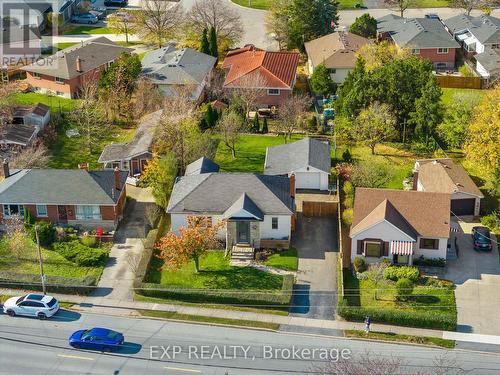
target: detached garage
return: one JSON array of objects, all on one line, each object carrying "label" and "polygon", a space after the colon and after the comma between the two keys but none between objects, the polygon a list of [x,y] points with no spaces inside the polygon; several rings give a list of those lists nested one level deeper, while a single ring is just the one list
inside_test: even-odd
[{"label": "detached garage", "polygon": [[415,164],[414,173],[414,189],[419,191],[449,193],[451,202],[451,214],[458,216],[478,216],[480,212],[480,201],[484,196],[474,183],[463,167],[454,163],[451,158],[442,158],[440,159],[431,159],[417,160]]},{"label": "detached garage", "polygon": [[328,190],[330,170],[331,166],[330,147],[328,142],[307,137],[299,141],[290,144],[286,144],[267,148],[264,170],[264,174],[269,175],[284,175],[288,176],[295,175],[296,179],[296,189],[319,190]]}]

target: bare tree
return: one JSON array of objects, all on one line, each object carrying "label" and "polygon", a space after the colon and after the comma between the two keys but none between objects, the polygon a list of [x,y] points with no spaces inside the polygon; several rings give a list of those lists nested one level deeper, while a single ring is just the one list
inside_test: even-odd
[{"label": "bare tree", "polygon": [[305,127],[305,123],[304,121],[307,111],[311,104],[311,99],[309,96],[302,94],[293,94],[283,102],[278,109],[278,113],[277,130],[284,135],[285,141],[289,140],[294,132]]},{"label": "bare tree", "polygon": [[494,1],[488,0],[453,0],[449,3],[452,7],[457,8],[464,9],[467,15],[471,15],[470,14],[473,9],[483,9],[481,8],[492,6],[494,3]]},{"label": "bare tree", "polygon": [[232,157],[235,158],[236,156],[236,145],[239,139],[241,134],[245,129],[245,122],[237,112],[233,111],[226,111],[222,117],[219,121],[216,126],[217,131],[221,134],[224,143],[231,151]]},{"label": "bare tree", "polygon": [[154,112],[157,110],[161,109],[164,98],[158,87],[151,82],[148,78],[140,78],[138,82],[137,87],[135,94],[135,98],[134,109],[136,117],[141,117],[146,114]]},{"label": "bare tree", "polygon": [[118,14],[113,14],[109,15],[107,19],[108,23],[108,27],[116,34],[125,34],[126,39],[126,43],[129,43],[129,35],[136,33],[136,25],[133,16],[133,14],[127,11],[122,11]]},{"label": "bare tree", "polygon": [[414,1],[415,0],[385,0],[386,3],[391,7],[397,8],[395,9],[400,12],[400,16],[403,17],[404,13],[409,7],[413,5]]},{"label": "bare tree", "polygon": [[259,103],[259,99],[266,95],[267,80],[259,73],[255,71],[255,73],[246,75],[236,80],[228,86],[226,86],[228,95],[232,96],[231,100],[235,97],[241,101],[243,105],[243,111],[247,117],[249,111],[256,109]]},{"label": "bare tree", "polygon": [[166,41],[171,40],[183,23],[184,17],[184,10],[181,4],[162,0],[144,0],[142,3],[142,10],[135,13],[134,19],[138,34],[146,41],[153,43],[160,49]]},{"label": "bare tree", "polygon": [[188,22],[199,36],[203,33],[203,29],[212,27],[215,29],[218,39],[227,41],[229,47],[239,42],[243,34],[242,21],[240,15],[224,1],[220,0],[196,0],[196,1],[187,15]]},{"label": "bare tree", "polygon": [[22,149],[17,153],[12,156],[9,161],[11,167],[18,169],[43,168],[47,166],[50,160],[50,156],[49,152],[47,148],[44,144],[40,142],[29,147]]},{"label": "bare tree", "polygon": [[7,246],[10,251],[15,257],[17,259],[21,259],[23,254],[26,252],[26,248],[29,246],[28,239],[22,217],[15,217],[15,216],[5,221],[6,232]]}]

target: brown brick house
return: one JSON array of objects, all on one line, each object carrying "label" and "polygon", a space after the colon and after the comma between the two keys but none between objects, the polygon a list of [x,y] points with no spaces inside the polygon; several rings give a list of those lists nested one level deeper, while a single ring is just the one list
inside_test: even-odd
[{"label": "brown brick house", "polygon": [[38,60],[34,63],[23,68],[27,74],[26,82],[30,84],[36,92],[55,95],[68,98],[75,98],[83,85],[87,82],[98,79],[101,71],[114,61],[123,53],[130,53],[132,49],[122,47],[104,37],[100,37],[87,42],[62,50],[51,56]]},{"label": "brown brick house", "polygon": [[266,51],[259,49],[252,45],[231,51],[227,54],[222,66],[226,73],[226,75],[223,87],[226,91],[243,88],[261,90],[265,92],[258,101],[257,99],[257,105],[267,107],[278,106],[291,95],[296,81],[296,72],[300,57],[299,53],[291,52],[282,52]]},{"label": "brown brick house", "polygon": [[23,216],[25,210],[29,210],[36,220],[46,220],[56,224],[80,227],[84,229],[91,229],[102,227],[107,230],[114,230],[122,217],[126,198],[126,183],[127,172],[116,170],[90,171],[83,169],[68,170],[50,169],[34,169],[10,170],[8,165],[5,161],[2,167],[2,180],[0,184],[0,225],[10,218]]}]

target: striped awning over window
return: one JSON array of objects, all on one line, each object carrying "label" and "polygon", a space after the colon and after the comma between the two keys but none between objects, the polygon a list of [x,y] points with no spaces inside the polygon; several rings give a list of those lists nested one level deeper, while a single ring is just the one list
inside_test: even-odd
[{"label": "striped awning over window", "polygon": [[391,254],[402,255],[410,255],[414,254],[413,247],[414,242],[408,241],[391,241],[390,244],[390,252]]}]

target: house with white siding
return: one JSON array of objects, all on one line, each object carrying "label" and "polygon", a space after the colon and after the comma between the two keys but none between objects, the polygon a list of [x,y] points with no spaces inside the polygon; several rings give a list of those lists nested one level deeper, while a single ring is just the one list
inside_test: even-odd
[{"label": "house with white siding", "polygon": [[396,264],[413,264],[413,259],[421,257],[435,259],[446,258],[450,227],[450,195],[445,193],[435,193],[387,189],[357,188],[355,192],[355,198],[352,224],[350,229],[351,247],[351,262],[358,256],[363,256],[368,263],[377,262],[385,258]]},{"label": "house with white siding", "polygon": [[[198,168],[202,162],[206,164],[208,159],[195,161],[195,166],[187,166],[188,174],[178,178],[173,188],[167,209],[167,213],[171,214],[171,230],[177,234],[181,228],[187,226],[187,220],[189,216],[201,216],[205,218],[208,225],[214,225],[222,221],[225,223],[219,234],[219,239],[224,242],[227,250],[232,250],[235,246],[253,249],[266,248],[288,247],[294,225],[295,197],[295,179],[284,176],[269,176],[250,173],[224,173],[210,172],[204,173],[204,168]],[[216,163],[210,162],[212,166]]]}]

